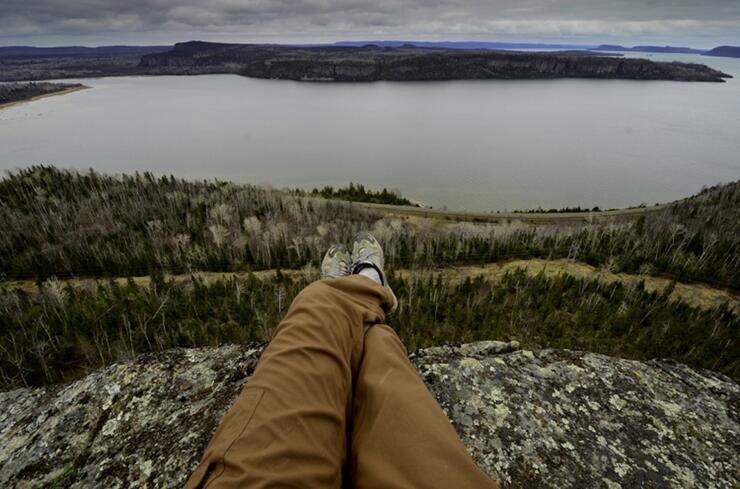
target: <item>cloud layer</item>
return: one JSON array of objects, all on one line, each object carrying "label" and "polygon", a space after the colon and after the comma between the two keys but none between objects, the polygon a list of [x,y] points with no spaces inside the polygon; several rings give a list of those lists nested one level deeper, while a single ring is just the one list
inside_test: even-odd
[{"label": "cloud layer", "polygon": [[323,40],[385,38],[484,38],[497,39],[517,37],[537,39],[558,37],[595,40],[600,38],[697,40],[701,39],[740,43],[740,0],[552,0],[171,0],[0,0],[0,40],[46,38],[53,37],[75,39],[98,38],[102,39],[127,38],[138,34],[142,39],[183,40],[195,34],[215,38],[293,40]]}]

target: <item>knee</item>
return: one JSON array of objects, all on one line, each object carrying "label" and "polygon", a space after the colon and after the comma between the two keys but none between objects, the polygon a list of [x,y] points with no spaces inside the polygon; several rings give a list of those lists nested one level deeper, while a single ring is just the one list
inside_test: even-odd
[{"label": "knee", "polygon": [[374,344],[379,346],[384,349],[393,349],[400,350],[405,355],[409,354],[398,334],[392,328],[384,324],[378,324],[370,327],[365,336],[365,340],[367,344]]},{"label": "knee", "polygon": [[336,289],[325,281],[316,281],[303,288],[294,299],[287,314],[294,313],[304,314],[308,312],[312,315],[316,314],[336,319],[336,315],[341,312],[346,315],[349,309],[343,306],[343,299]]}]

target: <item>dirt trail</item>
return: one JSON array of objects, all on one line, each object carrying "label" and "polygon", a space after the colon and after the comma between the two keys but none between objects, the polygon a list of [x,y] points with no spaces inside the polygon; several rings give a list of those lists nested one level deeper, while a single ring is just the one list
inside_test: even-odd
[{"label": "dirt trail", "polygon": [[[409,278],[412,274],[427,273],[441,274],[449,282],[458,282],[468,277],[474,278],[480,276],[496,281],[508,272],[520,269],[533,276],[542,273],[549,278],[563,274],[586,279],[595,279],[608,283],[620,282],[626,284],[636,284],[643,280],[645,289],[650,292],[661,292],[671,284],[671,280],[666,278],[610,272],[604,269],[598,269],[590,265],[565,259],[556,260],[529,259],[485,264],[476,266],[461,266],[422,271],[400,270],[395,271],[400,277]],[[697,308],[710,309],[722,303],[727,303],[735,313],[740,314],[740,297],[726,290],[699,283],[677,283],[671,294],[672,298]],[[198,272],[197,275],[207,283],[226,278],[237,277],[246,277],[248,273],[214,272]],[[30,280],[0,282],[0,286],[32,293],[38,290],[35,282]],[[81,278],[58,281],[65,286],[68,282],[78,287],[93,286],[100,282],[105,283],[111,279],[99,279]],[[311,278],[316,276],[316,270],[281,270],[281,273],[294,277],[304,275]],[[275,270],[253,272],[255,276],[260,279],[275,277]],[[191,274],[169,276],[180,283],[186,284],[191,281]],[[149,286],[150,276],[133,277],[136,285]],[[125,284],[128,278],[113,278],[116,283]]]}]

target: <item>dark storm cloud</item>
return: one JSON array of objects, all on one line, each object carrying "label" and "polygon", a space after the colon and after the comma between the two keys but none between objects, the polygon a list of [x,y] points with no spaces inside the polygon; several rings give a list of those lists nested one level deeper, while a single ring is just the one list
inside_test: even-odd
[{"label": "dark storm cloud", "polygon": [[0,0],[0,38],[41,35],[84,36],[93,33],[201,33],[255,35],[282,35],[344,38],[360,36],[371,37],[475,35],[595,36],[660,36],[725,35],[740,32],[740,0],[732,0],[458,0],[191,0],[187,1],[161,0]]}]

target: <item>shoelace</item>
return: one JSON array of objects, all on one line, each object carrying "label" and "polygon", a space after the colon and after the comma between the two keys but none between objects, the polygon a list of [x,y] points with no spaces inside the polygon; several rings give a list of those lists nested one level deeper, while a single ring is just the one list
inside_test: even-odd
[{"label": "shoelace", "polygon": [[373,252],[368,252],[360,253],[358,257],[354,260],[353,264],[360,264],[358,263],[373,261],[372,258],[377,255],[378,255],[378,251],[371,251]]}]

